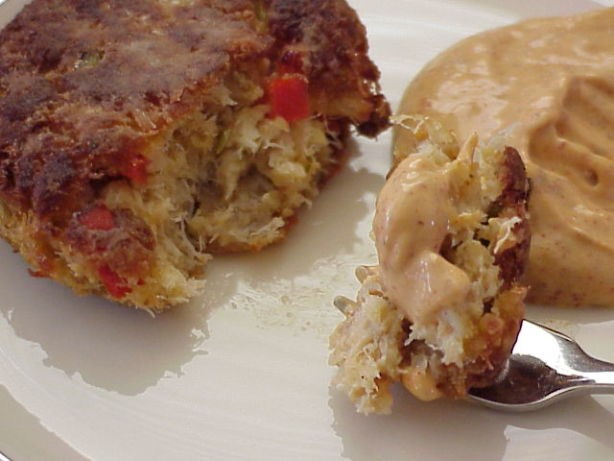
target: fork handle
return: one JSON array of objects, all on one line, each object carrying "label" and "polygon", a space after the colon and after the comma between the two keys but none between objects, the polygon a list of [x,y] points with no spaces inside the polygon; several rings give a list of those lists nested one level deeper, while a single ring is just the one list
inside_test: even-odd
[{"label": "fork handle", "polygon": [[588,387],[595,393],[603,393],[605,394],[614,393],[614,364],[590,357],[590,362],[586,364],[589,370],[577,371],[580,375],[589,381],[584,383]]},{"label": "fork handle", "polygon": [[591,388],[595,393],[606,393],[604,394],[614,393],[614,371],[609,372],[586,372],[582,373],[582,376],[587,378],[589,381],[585,383],[586,386]]}]

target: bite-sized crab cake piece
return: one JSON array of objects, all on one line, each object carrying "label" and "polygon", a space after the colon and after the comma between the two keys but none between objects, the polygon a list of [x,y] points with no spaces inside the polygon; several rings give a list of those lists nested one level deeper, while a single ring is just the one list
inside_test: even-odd
[{"label": "bite-sized crab cake piece", "polygon": [[378,89],[379,72],[367,55],[366,33],[355,12],[343,0],[194,0],[186,1],[130,0],[85,1],[73,0],[33,0],[0,34],[0,232],[26,259],[35,274],[61,281],[81,293],[95,293],[126,304],[157,310],[185,301],[201,289],[203,268],[211,253],[260,249],[283,238],[300,207],[311,202],[326,179],[340,167],[350,126],[372,137],[388,126],[389,107]]},{"label": "bite-sized crab cake piece", "polygon": [[526,289],[519,281],[526,264],[530,240],[526,208],[529,188],[523,164],[515,149],[498,145],[496,141],[480,145],[475,135],[460,147],[453,136],[438,124],[428,119],[405,116],[399,119],[399,129],[411,130],[414,142],[412,152],[395,152],[395,166],[378,198],[373,228],[379,262],[378,266],[358,269],[357,275],[362,284],[356,302],[341,297],[335,301],[346,317],[332,334],[330,363],[339,367],[334,383],[353,400],[360,412],[389,412],[392,401],[388,386],[398,380],[418,399],[429,400],[441,397],[464,398],[470,388],[486,386],[494,382],[510,354],[523,318]]}]

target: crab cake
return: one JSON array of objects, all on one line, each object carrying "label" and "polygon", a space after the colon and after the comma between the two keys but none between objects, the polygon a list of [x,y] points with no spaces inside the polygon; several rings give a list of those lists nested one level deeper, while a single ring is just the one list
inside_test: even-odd
[{"label": "crab cake", "polygon": [[361,412],[389,412],[392,402],[389,385],[398,380],[416,397],[426,401],[441,397],[464,398],[470,388],[490,385],[496,379],[511,352],[523,318],[526,288],[518,283],[527,261],[530,238],[526,208],[528,184],[523,163],[515,149],[498,145],[496,141],[479,145],[475,135],[461,147],[453,136],[430,119],[402,117],[400,129],[409,130],[413,140],[412,151],[395,152],[396,164],[378,198],[373,229],[379,261],[379,266],[361,268],[356,272],[362,284],[356,302],[341,297],[335,301],[346,317],[331,336],[331,364],[339,367],[335,382],[352,400]]},{"label": "crab cake", "polygon": [[299,208],[312,200],[325,180],[340,166],[349,130],[353,125],[360,134],[374,136],[388,125],[389,108],[378,88],[379,71],[368,58],[365,30],[354,11],[343,0],[105,0],[34,0],[0,32],[0,232],[32,267],[32,273],[60,281],[80,293],[95,293],[125,304],[157,310],[185,301],[202,288],[203,268],[211,253],[258,250],[284,237]]}]

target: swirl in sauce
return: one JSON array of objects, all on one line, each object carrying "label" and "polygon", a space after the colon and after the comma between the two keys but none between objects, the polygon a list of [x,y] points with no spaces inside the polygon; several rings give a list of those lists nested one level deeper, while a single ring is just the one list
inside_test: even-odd
[{"label": "swirl in sauce", "polygon": [[[420,113],[440,119],[462,139],[477,131],[482,139],[503,133],[505,143],[519,150],[533,184],[530,212],[533,237],[526,282],[531,286],[529,301],[542,304],[614,306],[614,7],[576,16],[532,20],[486,32],[464,40],[443,53],[425,67],[408,88],[400,107],[400,113]],[[395,149],[407,149],[409,141],[400,130],[396,136]]]}]

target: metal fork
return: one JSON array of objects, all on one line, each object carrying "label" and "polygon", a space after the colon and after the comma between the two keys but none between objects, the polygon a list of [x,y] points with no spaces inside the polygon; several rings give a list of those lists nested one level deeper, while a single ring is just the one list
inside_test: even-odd
[{"label": "metal fork", "polygon": [[506,367],[495,384],[489,387],[471,390],[469,396],[470,400],[498,410],[519,412],[536,410],[571,396],[582,394],[614,394],[614,364],[599,360],[588,355],[574,340],[559,332],[524,319],[518,338]]}]

